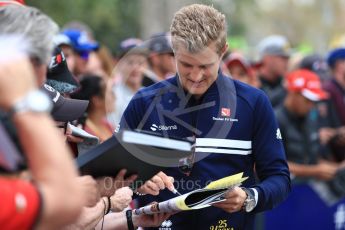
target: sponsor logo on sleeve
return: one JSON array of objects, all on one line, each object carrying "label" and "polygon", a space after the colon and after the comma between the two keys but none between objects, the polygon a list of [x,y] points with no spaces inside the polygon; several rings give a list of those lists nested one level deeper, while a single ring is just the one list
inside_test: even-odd
[{"label": "sponsor logo on sleeve", "polygon": [[341,230],[345,229],[345,204],[340,204],[342,205],[339,205],[335,213],[334,214],[334,219],[335,229],[337,230]]},{"label": "sponsor logo on sleeve", "polygon": [[276,138],[280,140],[282,140],[282,137],[280,129],[278,128],[276,132]]}]

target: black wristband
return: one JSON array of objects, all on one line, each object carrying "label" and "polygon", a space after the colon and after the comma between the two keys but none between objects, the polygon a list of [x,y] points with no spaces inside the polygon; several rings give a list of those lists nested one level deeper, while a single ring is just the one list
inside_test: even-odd
[{"label": "black wristband", "polygon": [[134,230],[134,227],[132,219],[132,210],[130,209],[126,211],[126,215],[127,223],[128,230]]},{"label": "black wristband", "polygon": [[107,197],[108,201],[108,207],[106,213],[107,214],[110,212],[111,208],[111,201],[110,197]]}]

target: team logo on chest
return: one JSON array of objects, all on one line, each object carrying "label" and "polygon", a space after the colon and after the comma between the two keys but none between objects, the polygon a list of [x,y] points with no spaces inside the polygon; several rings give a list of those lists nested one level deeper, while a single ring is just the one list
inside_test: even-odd
[{"label": "team logo on chest", "polygon": [[230,108],[221,108],[221,116],[224,117],[230,117],[231,113],[231,112]]},{"label": "team logo on chest", "polygon": [[238,122],[238,119],[230,118],[231,114],[231,109],[229,108],[223,108],[225,107],[221,108],[220,112],[220,116],[218,117],[214,117],[213,115],[212,120],[217,121],[235,122]]}]

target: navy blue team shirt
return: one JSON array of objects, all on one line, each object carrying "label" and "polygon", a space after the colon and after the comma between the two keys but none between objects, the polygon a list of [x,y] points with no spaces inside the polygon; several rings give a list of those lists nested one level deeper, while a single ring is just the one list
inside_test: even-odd
[{"label": "navy blue team shirt", "polygon": [[[257,205],[253,211],[249,213],[242,211],[230,214],[218,208],[212,207],[175,214],[158,229],[217,229],[253,229],[255,213],[271,209],[287,198],[290,191],[290,177],[280,133],[270,102],[264,92],[260,90],[225,76],[219,71],[217,79],[208,89],[202,97],[198,100],[186,93],[179,83],[178,75],[172,78],[142,89],[133,97],[123,115],[120,125],[121,129],[137,129],[158,132],[168,136],[183,137],[196,137],[196,145],[195,162],[191,166],[191,170],[182,170],[178,168],[170,168],[164,171],[168,175],[174,177],[178,192],[185,193],[205,186],[210,182],[240,172],[249,177],[241,186],[254,189],[257,197]],[[153,201],[162,201],[175,197],[171,191],[164,190],[157,196],[146,195],[138,198],[140,207]]]}]

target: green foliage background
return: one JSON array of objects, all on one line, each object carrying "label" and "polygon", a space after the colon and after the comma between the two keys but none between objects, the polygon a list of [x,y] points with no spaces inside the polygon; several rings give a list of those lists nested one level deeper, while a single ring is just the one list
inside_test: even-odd
[{"label": "green foliage background", "polygon": [[[335,46],[345,46],[345,22],[345,0],[334,0],[330,1],[320,0],[216,0],[54,0],[26,0],[27,5],[37,7],[50,16],[62,27],[66,23],[73,20],[79,20],[89,25],[94,32],[96,39],[109,47],[112,51],[116,51],[119,43],[123,38],[149,36],[147,32],[152,33],[147,28],[155,29],[153,20],[161,20],[162,30],[169,29],[165,22],[170,20],[171,16],[165,13],[179,8],[184,5],[194,3],[204,3],[213,5],[227,16],[228,26],[228,33],[232,47],[252,51],[256,44],[264,37],[271,34],[280,34],[286,36],[294,47],[305,47],[301,50],[324,52]],[[147,6],[154,10],[149,13],[144,10]]]},{"label": "green foliage background", "polygon": [[56,1],[42,0],[26,0],[27,5],[36,7],[40,9],[55,20],[61,28],[68,22],[78,20],[85,23],[90,26],[94,33],[96,39],[109,47],[112,51],[116,51],[119,42],[123,39],[128,37],[139,36],[140,34],[140,30],[138,21],[139,15],[139,4],[138,0],[130,0],[126,1],[122,0],[60,0]]}]

